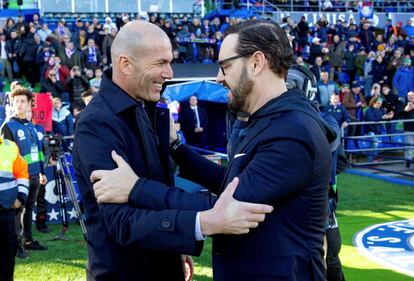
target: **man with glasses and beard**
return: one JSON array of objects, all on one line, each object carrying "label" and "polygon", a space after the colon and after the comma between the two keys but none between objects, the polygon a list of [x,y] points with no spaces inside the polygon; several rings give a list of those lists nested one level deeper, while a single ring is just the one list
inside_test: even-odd
[{"label": "man with glasses and beard", "polygon": [[[226,190],[226,186],[235,176],[239,177],[239,184],[233,196],[237,200],[248,202],[269,204],[275,206],[275,211],[267,215],[265,221],[245,235],[214,235],[213,240],[213,270],[214,280],[238,281],[263,280],[326,280],[323,258],[324,225],[327,214],[327,194],[331,168],[331,153],[329,143],[334,140],[335,134],[319,116],[317,108],[305,97],[303,91],[297,89],[287,90],[285,81],[292,59],[292,50],[286,35],[277,24],[271,21],[249,21],[229,28],[222,45],[219,56],[220,69],[216,80],[230,89],[229,108],[236,112],[246,112],[250,115],[245,128],[241,130],[232,148],[234,156],[227,168],[211,163],[180,142],[172,131],[170,152],[174,160],[179,166],[181,175],[206,187],[212,192],[219,195]],[[158,209],[163,204],[170,205],[170,196],[165,196],[162,201],[148,200],[152,190],[146,188],[118,184],[119,178],[138,178],[123,161],[118,161],[119,168],[111,171],[97,171],[94,178],[100,181],[94,187],[98,201],[111,202],[129,202],[145,208]]]}]

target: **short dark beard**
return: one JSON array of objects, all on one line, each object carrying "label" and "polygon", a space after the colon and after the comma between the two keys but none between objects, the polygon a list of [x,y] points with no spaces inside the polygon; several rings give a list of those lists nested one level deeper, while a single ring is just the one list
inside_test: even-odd
[{"label": "short dark beard", "polygon": [[237,113],[238,112],[244,112],[247,110],[246,105],[246,101],[248,96],[251,92],[253,88],[253,84],[254,84],[252,80],[248,78],[247,72],[247,68],[244,64],[239,80],[239,81],[234,89],[230,89],[232,94],[232,99],[229,101],[228,105],[230,110]]}]

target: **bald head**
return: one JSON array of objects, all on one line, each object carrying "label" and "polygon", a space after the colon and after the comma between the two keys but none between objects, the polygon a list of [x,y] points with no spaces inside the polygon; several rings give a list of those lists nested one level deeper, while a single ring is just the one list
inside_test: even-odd
[{"label": "bald head", "polygon": [[116,36],[111,47],[111,56],[113,61],[116,61],[119,56],[122,55],[139,58],[143,55],[147,55],[153,46],[161,41],[165,40],[169,42],[169,39],[166,33],[156,25],[143,21],[131,21],[122,27]]}]

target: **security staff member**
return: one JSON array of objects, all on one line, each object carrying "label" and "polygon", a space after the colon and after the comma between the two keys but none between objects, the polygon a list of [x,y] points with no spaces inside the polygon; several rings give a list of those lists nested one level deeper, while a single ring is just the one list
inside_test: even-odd
[{"label": "security staff member", "polygon": [[23,227],[24,249],[19,249],[18,257],[26,257],[24,250],[44,250],[48,248],[32,238],[32,213],[38,192],[41,184],[45,184],[47,180],[45,176],[43,161],[43,153],[38,139],[37,132],[33,125],[27,118],[27,112],[30,107],[33,96],[31,92],[27,89],[22,87],[18,87],[11,92],[13,107],[16,113],[9,121],[5,123],[1,129],[4,138],[16,142],[22,156],[28,164],[29,177],[30,183],[28,198],[24,207],[23,214]]},{"label": "security staff member", "polygon": [[19,209],[26,201],[28,193],[28,187],[29,181],[28,168],[27,164],[19,152],[17,145],[13,142],[8,140],[4,140],[0,136],[0,251],[1,255],[0,262],[0,280],[4,281],[13,280],[14,267],[15,263],[15,257],[18,245],[15,222],[16,209]]}]

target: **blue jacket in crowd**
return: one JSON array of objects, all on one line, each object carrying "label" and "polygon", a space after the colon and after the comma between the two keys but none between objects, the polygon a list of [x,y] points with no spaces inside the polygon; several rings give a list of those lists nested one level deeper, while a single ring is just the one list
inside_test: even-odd
[{"label": "blue jacket in crowd", "polygon": [[404,97],[404,99],[409,91],[414,91],[414,68],[410,67],[408,68],[404,66],[400,66],[402,67],[398,68],[393,78],[393,86],[397,89],[399,98],[400,97]]},{"label": "blue jacket in crowd", "polygon": [[63,107],[62,107],[60,111],[53,109],[52,118],[52,129],[55,134],[59,134],[63,136],[69,136],[73,134],[74,132],[74,122],[73,117],[69,110],[67,108]]},{"label": "blue jacket in crowd", "polygon": [[336,120],[339,126],[340,128],[343,122],[351,122],[352,120],[348,112],[345,107],[341,104],[334,106],[331,104],[328,105],[328,106],[324,108],[324,112],[328,112],[332,114],[332,115]]}]

